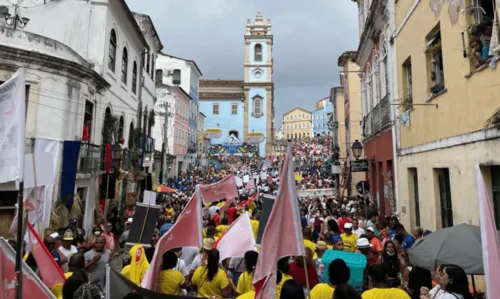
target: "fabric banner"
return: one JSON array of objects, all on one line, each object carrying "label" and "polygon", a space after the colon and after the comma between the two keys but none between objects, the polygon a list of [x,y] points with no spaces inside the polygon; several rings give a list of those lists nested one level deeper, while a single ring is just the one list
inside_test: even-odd
[{"label": "fabric banner", "polygon": [[208,185],[200,184],[200,192],[204,203],[209,203],[223,199],[229,199],[238,197],[238,192],[235,178],[234,174],[232,174],[227,176],[223,179],[216,183]]},{"label": "fabric banner", "polygon": [[133,292],[142,295],[144,299],[183,299],[194,298],[192,297],[186,296],[170,295],[158,293],[147,289],[142,288],[136,285],[131,281],[126,278],[115,270],[107,266],[106,278],[106,299],[120,299],[124,298],[126,294]]},{"label": "fabric banner", "polygon": [[234,221],[226,231],[217,241],[213,247],[218,249],[220,253],[220,261],[224,261],[226,258],[235,257],[243,257],[247,251],[256,250],[256,244],[250,220],[249,212],[246,212],[239,216],[236,221]]},{"label": "fabric banner", "polygon": [[[6,299],[14,299],[15,297],[16,274],[15,269],[15,251],[10,246],[4,238],[0,238],[0,294],[2,294],[1,298]],[[22,261],[22,271],[23,275],[22,286],[22,298],[52,299],[56,298],[50,291],[42,282],[38,277],[24,261]]]},{"label": "fabric banner", "polygon": [[25,136],[25,115],[26,111],[25,94],[25,70],[21,67],[10,79],[0,86],[0,179],[0,183],[12,181],[19,181],[23,179],[24,166]]},{"label": "fabric banner", "polygon": [[[54,185],[45,185],[42,196],[39,203],[38,214],[39,220],[42,228],[47,228],[50,224],[50,217],[52,208]],[[35,155],[40,152],[50,153],[52,158],[54,173],[57,178],[57,169],[59,154],[60,145],[59,141],[46,139],[37,138],[35,142]],[[36,227],[35,223],[32,222],[35,226]]]},{"label": "fabric banner", "polygon": [[61,202],[64,203],[69,212],[71,210],[74,200],[77,167],[78,163],[81,141],[64,141],[63,152],[63,158],[61,178],[61,192],[60,194]]}]

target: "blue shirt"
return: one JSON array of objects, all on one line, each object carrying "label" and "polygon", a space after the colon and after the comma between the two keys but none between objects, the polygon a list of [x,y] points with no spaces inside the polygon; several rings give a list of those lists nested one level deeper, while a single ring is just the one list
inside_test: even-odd
[{"label": "blue shirt", "polygon": [[406,250],[407,249],[411,248],[415,242],[415,238],[412,235],[408,234],[403,238],[402,244],[402,248]]},{"label": "blue shirt", "polygon": [[166,223],[162,225],[159,231],[159,233],[160,237],[164,235],[174,224],[171,222],[166,222]]},{"label": "blue shirt", "polygon": [[59,266],[61,266],[61,258],[59,252],[57,250],[53,250],[51,253],[54,259]]}]

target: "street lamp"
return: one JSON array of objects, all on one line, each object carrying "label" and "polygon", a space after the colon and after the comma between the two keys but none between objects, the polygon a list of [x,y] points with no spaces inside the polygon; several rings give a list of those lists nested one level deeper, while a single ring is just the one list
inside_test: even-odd
[{"label": "street lamp", "polygon": [[355,141],[352,145],[351,150],[352,148],[353,155],[357,161],[361,155],[363,148],[362,144],[358,141],[360,140],[355,140]]},{"label": "street lamp", "polygon": [[17,15],[13,16],[9,13],[5,13],[1,16],[5,19],[5,23],[9,26],[14,26],[14,29],[18,28],[16,27],[23,28],[27,25],[30,20],[29,18],[22,17],[22,18]]}]

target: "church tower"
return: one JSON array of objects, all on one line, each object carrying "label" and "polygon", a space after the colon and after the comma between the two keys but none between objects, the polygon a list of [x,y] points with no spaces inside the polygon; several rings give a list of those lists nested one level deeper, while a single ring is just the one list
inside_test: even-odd
[{"label": "church tower", "polygon": [[272,154],[273,127],[274,119],[274,94],[273,71],[273,36],[271,30],[271,19],[264,20],[259,10],[253,22],[249,19],[247,21],[245,37],[244,88],[245,99],[244,108],[244,129],[246,137],[252,136],[251,140],[263,140],[259,145],[259,152],[260,156],[267,156]]}]

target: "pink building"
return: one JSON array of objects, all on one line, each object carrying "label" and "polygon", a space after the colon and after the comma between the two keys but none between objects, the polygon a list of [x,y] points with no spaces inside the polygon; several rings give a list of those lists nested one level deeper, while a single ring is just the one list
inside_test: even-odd
[{"label": "pink building", "polygon": [[181,87],[174,87],[174,96],[175,100],[174,105],[173,126],[173,138],[174,142],[173,149],[173,155],[176,157],[172,165],[173,175],[177,176],[187,169],[188,165],[187,157],[189,137],[189,123],[190,107],[192,99]]}]

